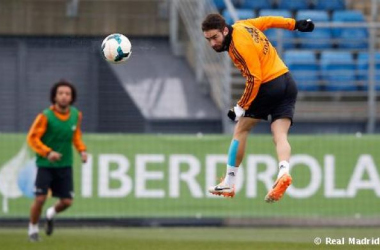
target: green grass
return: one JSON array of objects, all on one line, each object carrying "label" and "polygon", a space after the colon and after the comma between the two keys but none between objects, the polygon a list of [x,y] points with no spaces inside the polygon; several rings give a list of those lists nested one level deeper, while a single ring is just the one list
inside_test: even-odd
[{"label": "green grass", "polygon": [[201,250],[228,250],[235,249],[242,250],[263,249],[267,250],[274,249],[290,249],[294,250],[303,249],[378,249],[379,246],[351,246],[347,244],[343,246],[328,246],[323,243],[317,247],[313,242],[315,237],[323,237],[342,238],[355,237],[360,238],[369,237],[379,237],[380,233],[380,228],[341,229],[331,228],[288,228],[245,228],[241,229],[235,228],[124,228],[76,228],[74,229],[66,228],[56,230],[53,236],[49,237],[42,235],[42,241],[37,243],[31,243],[27,241],[26,229],[0,229],[0,249],[15,250],[31,250],[35,249],[42,250],[46,249],[63,250],[105,250],[118,250],[122,249],[135,250],[145,250],[149,249],[160,250],[188,250],[192,249]]}]

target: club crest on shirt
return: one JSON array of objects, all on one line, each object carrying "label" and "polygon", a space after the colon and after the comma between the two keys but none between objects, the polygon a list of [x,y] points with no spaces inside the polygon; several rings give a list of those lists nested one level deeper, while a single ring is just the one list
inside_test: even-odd
[{"label": "club crest on shirt", "polygon": [[76,129],[76,125],[73,125],[72,127],[72,131],[75,131]]}]

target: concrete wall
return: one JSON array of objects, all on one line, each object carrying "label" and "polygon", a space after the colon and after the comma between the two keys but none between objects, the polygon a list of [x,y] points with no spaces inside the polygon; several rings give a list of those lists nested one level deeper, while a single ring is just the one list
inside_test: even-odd
[{"label": "concrete wall", "polygon": [[50,105],[49,92],[52,85],[60,79],[67,79],[75,84],[78,92],[78,97],[76,105],[84,114],[83,125],[83,130],[87,132],[138,132],[143,131],[143,119],[140,113],[121,86],[113,77],[113,73],[109,69],[107,63],[101,58],[98,52],[101,39],[34,38],[9,38],[0,38],[0,98],[2,106],[2,118],[0,122],[0,132],[24,132],[28,130],[37,114]]},{"label": "concrete wall", "polygon": [[[64,78],[74,83],[78,91],[78,96],[76,105],[83,113],[83,131],[87,132],[166,133],[218,133],[222,131],[220,119],[215,108],[207,96],[203,96],[199,92],[187,64],[181,59],[170,55],[169,42],[166,38],[131,38],[132,42],[136,48],[129,62],[124,65],[110,65],[102,59],[99,50],[102,38],[42,37],[0,37],[0,91],[1,109],[0,132],[27,132],[37,114],[50,105],[49,98],[49,92],[52,85],[60,79]],[[167,112],[169,117],[160,117],[144,116],[130,92],[123,87],[124,81],[133,79],[132,84],[143,84],[145,79],[152,79],[152,90],[159,90],[158,93],[148,92],[154,94],[152,100],[160,100],[167,96],[160,91],[162,87],[161,82],[167,83],[165,87],[173,96],[164,103],[151,108]],[[171,116],[173,109],[179,109],[177,104],[178,94],[170,84],[172,79],[183,83],[184,96],[179,96],[183,99],[186,109],[181,117]],[[117,75],[114,67],[118,68],[123,72]]]},{"label": "concrete wall", "polygon": [[68,4],[69,0],[0,0],[0,34],[15,35],[104,35],[116,32],[125,34],[129,36],[168,36],[168,23],[165,0],[79,0],[78,13],[76,17],[71,17],[67,14]]}]

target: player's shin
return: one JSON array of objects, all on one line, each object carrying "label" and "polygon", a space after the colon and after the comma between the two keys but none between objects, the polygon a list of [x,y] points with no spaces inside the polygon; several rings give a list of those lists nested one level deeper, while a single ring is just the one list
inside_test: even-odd
[{"label": "player's shin", "polygon": [[224,181],[225,184],[231,187],[232,187],[235,185],[236,177],[238,170],[238,166],[236,166],[236,160],[238,152],[239,145],[239,141],[234,139],[231,143],[230,146],[228,156],[228,161],[226,175]]}]

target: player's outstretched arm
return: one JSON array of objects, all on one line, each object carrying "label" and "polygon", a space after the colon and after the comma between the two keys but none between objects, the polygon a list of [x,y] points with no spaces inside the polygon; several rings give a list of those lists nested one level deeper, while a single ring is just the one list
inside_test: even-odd
[{"label": "player's outstretched arm", "polygon": [[254,26],[261,31],[264,31],[271,28],[278,28],[290,30],[294,30],[296,22],[293,18],[286,18],[279,16],[262,16],[264,17],[260,17],[246,20],[246,22],[247,22]]},{"label": "player's outstretched arm", "polygon": [[252,25],[259,29],[259,30],[264,31],[271,28],[277,28],[291,30],[297,30],[303,32],[309,32],[313,31],[314,27],[314,23],[310,19],[306,20],[296,20],[292,18],[286,18],[278,16],[264,16],[266,17],[261,17],[253,19],[249,19],[245,21],[248,22]]}]

